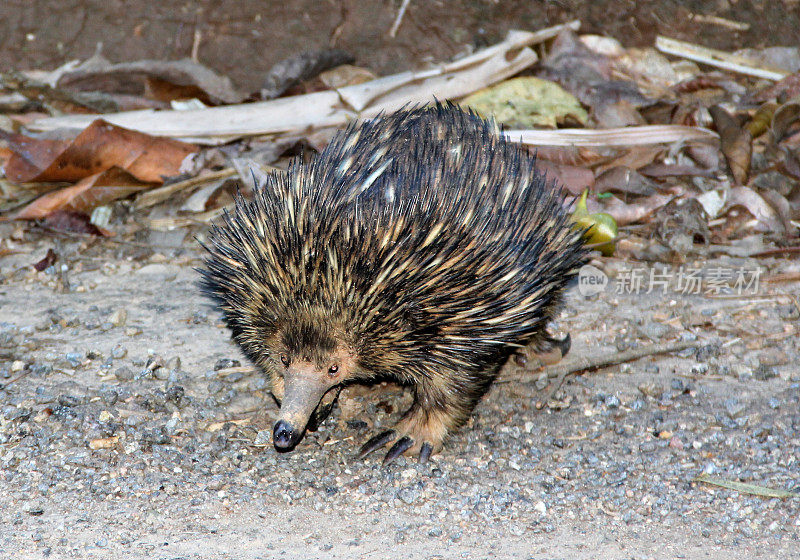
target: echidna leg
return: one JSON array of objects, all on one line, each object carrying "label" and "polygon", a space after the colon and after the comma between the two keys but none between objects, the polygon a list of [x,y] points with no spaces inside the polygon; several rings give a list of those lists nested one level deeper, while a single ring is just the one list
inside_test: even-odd
[{"label": "echidna leg", "polygon": [[[545,332],[542,335],[530,341],[526,349],[521,350],[519,353],[524,358],[530,357],[531,353],[535,357],[537,361],[549,365],[557,363],[565,357],[571,348],[571,338],[568,333],[562,339],[558,339],[549,335],[549,333]],[[521,365],[525,365],[523,361]]]},{"label": "echidna leg", "polygon": [[416,401],[393,429],[382,432],[372,438],[363,445],[358,454],[358,458],[362,458],[391,442],[394,442],[384,458],[384,464],[388,464],[399,456],[407,453],[411,455],[418,455],[421,462],[427,461],[430,455],[441,450],[445,438],[454,423],[454,418],[443,409],[435,408],[426,408]]},{"label": "echidna leg", "polygon": [[421,462],[426,462],[431,455],[441,450],[445,439],[450,432],[462,424],[468,417],[477,399],[454,397],[460,393],[452,390],[448,391],[436,390],[431,387],[418,387],[415,402],[393,429],[378,434],[363,445],[358,455],[360,459],[391,442],[394,442],[384,458],[384,464],[388,464],[402,454],[418,455]]}]

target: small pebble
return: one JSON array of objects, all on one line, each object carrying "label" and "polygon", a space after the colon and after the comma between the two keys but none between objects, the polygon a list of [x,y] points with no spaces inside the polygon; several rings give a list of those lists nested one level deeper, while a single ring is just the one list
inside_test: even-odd
[{"label": "small pebble", "polygon": [[115,327],[120,327],[124,326],[127,320],[127,310],[124,308],[116,309],[108,319]]},{"label": "small pebble", "polygon": [[123,366],[115,370],[114,374],[117,379],[121,381],[129,381],[133,379],[135,375],[133,371],[127,367]]},{"label": "small pebble", "polygon": [[214,366],[214,371],[218,371],[224,369],[235,367],[239,367],[241,364],[239,360],[227,358],[224,358],[217,360]]}]

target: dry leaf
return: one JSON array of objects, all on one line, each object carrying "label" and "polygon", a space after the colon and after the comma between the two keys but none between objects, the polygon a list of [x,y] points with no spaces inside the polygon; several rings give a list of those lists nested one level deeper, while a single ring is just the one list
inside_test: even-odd
[{"label": "dry leaf", "polygon": [[764,102],[782,97],[789,99],[800,96],[800,71],[782,79],[776,83],[757,92],[750,97],[750,100],[757,102]]},{"label": "dry leaf", "polygon": [[148,188],[130,174],[121,169],[115,167],[83,179],[72,186],[47,193],[33,201],[12,215],[10,219],[38,219],[43,218],[57,211],[65,211],[83,213],[90,213],[94,208]]},{"label": "dry leaf", "polygon": [[786,138],[800,132],[800,100],[795,100],[784,104],[775,110],[770,127],[771,134],[773,142],[779,143]]},{"label": "dry leaf", "polygon": [[735,187],[728,190],[728,197],[726,209],[739,205],[747,209],[752,216],[757,219],[760,225],[756,229],[756,231],[767,232],[778,232],[782,231],[782,224],[776,212],[759,194],[749,187]]},{"label": "dry leaf", "polygon": [[656,145],[632,146],[623,151],[616,157],[595,167],[595,172],[599,175],[606,171],[615,167],[625,167],[633,169],[638,169],[652,162],[657,158],[662,156],[665,150],[663,146]]},{"label": "dry leaf", "polygon": [[6,176],[14,182],[76,181],[115,167],[122,168],[142,182],[162,183],[165,177],[177,175],[184,158],[197,151],[197,147],[177,140],[151,136],[140,132],[122,128],[97,119],[71,142],[35,139],[20,135],[10,135],[9,146],[14,152],[5,168]]},{"label": "dry leaf", "polygon": [[656,178],[663,177],[688,176],[698,176],[710,178],[715,177],[714,173],[706,169],[691,165],[679,164],[652,163],[639,168],[639,172],[643,175]]},{"label": "dry leaf", "polygon": [[614,167],[600,174],[595,181],[595,190],[598,192],[622,192],[639,195],[651,195],[657,192],[656,184],[635,170],[625,167]]},{"label": "dry leaf", "polygon": [[610,214],[619,226],[622,226],[633,223],[643,221],[655,211],[670,202],[676,196],[672,195],[655,194],[648,197],[639,198],[636,202],[627,203],[613,195],[600,201],[592,200],[588,201],[588,212],[593,213],[604,212]]},{"label": "dry leaf", "polygon": [[750,169],[750,163],[752,151],[752,138],[746,128],[742,128],[730,114],[717,104],[709,108],[721,140],[721,148],[730,169],[735,184],[739,186],[746,184]]},{"label": "dry leaf", "polygon": [[576,195],[581,193],[594,185],[594,174],[588,169],[580,167],[563,164],[559,164],[539,158],[537,161],[537,166],[540,171],[544,172],[549,180],[554,180],[563,187],[570,193]]},{"label": "dry leaf", "polygon": [[111,233],[101,229],[91,223],[88,215],[76,212],[68,211],[56,211],[45,217],[41,224],[44,227],[56,231],[82,234],[97,235],[111,235]]},{"label": "dry leaf", "polygon": [[191,95],[211,104],[228,103],[238,103],[245,97],[235,90],[229,78],[215,73],[211,69],[189,59],[173,61],[145,60],[113,64],[98,53],[75,68],[62,72],[56,83],[57,87],[75,91],[97,91],[144,96],[148,92],[158,92],[156,99],[174,99],[165,94],[169,89],[178,96]]},{"label": "dry leaf", "polygon": [[54,264],[57,259],[57,255],[52,248],[48,248],[48,250],[44,258],[34,264],[33,266],[36,271],[39,272],[43,271]]},{"label": "dry leaf", "polygon": [[588,118],[586,111],[582,108],[575,97],[553,82],[533,77],[527,76],[515,78],[476,92],[465,98],[460,103],[462,107],[472,109],[486,118],[492,117],[498,122],[513,128],[554,127],[570,119],[584,126]]},{"label": "dry leaf", "polygon": [[636,108],[628,101],[623,99],[616,102],[604,103],[597,104],[593,107],[592,116],[594,120],[599,128],[614,128],[628,126],[635,126],[647,124]]}]

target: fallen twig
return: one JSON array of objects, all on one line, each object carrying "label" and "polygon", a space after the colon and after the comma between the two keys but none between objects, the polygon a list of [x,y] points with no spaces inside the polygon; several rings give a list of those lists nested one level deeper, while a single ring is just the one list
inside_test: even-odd
[{"label": "fallen twig", "polygon": [[778,274],[765,278],[763,282],[772,283],[796,282],[800,281],[800,272],[790,272],[788,273],[784,273]]},{"label": "fallen twig", "polygon": [[714,131],[704,128],[679,125],[646,125],[619,128],[603,129],[576,129],[540,130],[512,130],[504,131],[505,136],[515,142],[533,146],[568,146],[585,147],[650,145],[666,143],[696,141],[718,141],[719,137]]},{"label": "fallen twig", "polygon": [[208,224],[226,212],[234,210],[235,204],[233,203],[206,212],[194,214],[190,216],[185,216],[169,217],[152,219],[146,222],[150,229],[161,231],[169,231],[175,229],[192,225],[203,224]]},{"label": "fallen twig", "polygon": [[690,20],[697,23],[706,23],[723,27],[736,31],[746,31],[750,29],[750,24],[727,19],[716,16],[703,14],[690,14]]},{"label": "fallen twig", "polygon": [[787,77],[788,73],[776,69],[759,66],[757,62],[748,58],[718,50],[708,48],[698,45],[660,36],[656,40],[656,48],[663,52],[712,66],[722,68],[743,74],[777,81]]},{"label": "fallen twig", "polygon": [[204,183],[209,183],[216,180],[227,178],[236,174],[237,170],[233,168],[226,168],[222,170],[180,181],[146,191],[136,197],[134,204],[134,208],[138,210],[151,207],[164,201],[174,194],[185,189]]},{"label": "fallen twig", "polygon": [[583,357],[565,361],[536,372],[525,371],[509,379],[524,383],[538,380],[542,373],[546,373],[548,378],[553,379],[562,378],[569,374],[591,369],[596,369],[633,361],[648,356],[674,352],[692,348],[697,348],[708,343],[698,340],[693,341],[683,341],[654,344],[620,352],[594,357]]},{"label": "fallen twig", "polygon": [[800,497],[798,493],[780,489],[775,489],[752,484],[715,477],[706,474],[702,474],[693,479],[693,482],[701,482],[721,487],[743,493],[772,498],[782,498]]},{"label": "fallen twig", "polygon": [[407,8],[411,0],[403,0],[393,24],[389,32],[389,36],[393,38],[395,37],[403,18]]},{"label": "fallen twig", "polygon": [[750,256],[755,258],[773,256],[796,253],[800,253],[800,246],[787,246],[763,251],[749,255]]}]

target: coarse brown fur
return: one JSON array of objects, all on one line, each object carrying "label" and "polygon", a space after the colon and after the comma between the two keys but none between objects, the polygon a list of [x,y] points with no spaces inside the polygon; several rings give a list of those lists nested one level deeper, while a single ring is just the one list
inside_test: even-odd
[{"label": "coarse brown fur", "polygon": [[584,259],[581,233],[571,228],[561,192],[536,170],[534,157],[521,147],[506,141],[493,123],[449,104],[408,110],[352,125],[337,135],[323,152],[308,164],[295,161],[287,172],[270,174],[251,202],[239,198],[235,210],[210,232],[203,286],[220,304],[235,341],[270,378],[285,415],[280,445],[290,447],[299,439],[312,413],[315,421],[328,412],[338,388],[347,383],[392,379],[414,388],[415,403],[384,443],[395,440],[395,456],[408,448],[426,455],[440,448],[446,436],[465,422],[496,376],[500,366],[518,347],[532,343],[544,350],[552,343],[545,328],[559,306],[563,290]]}]

